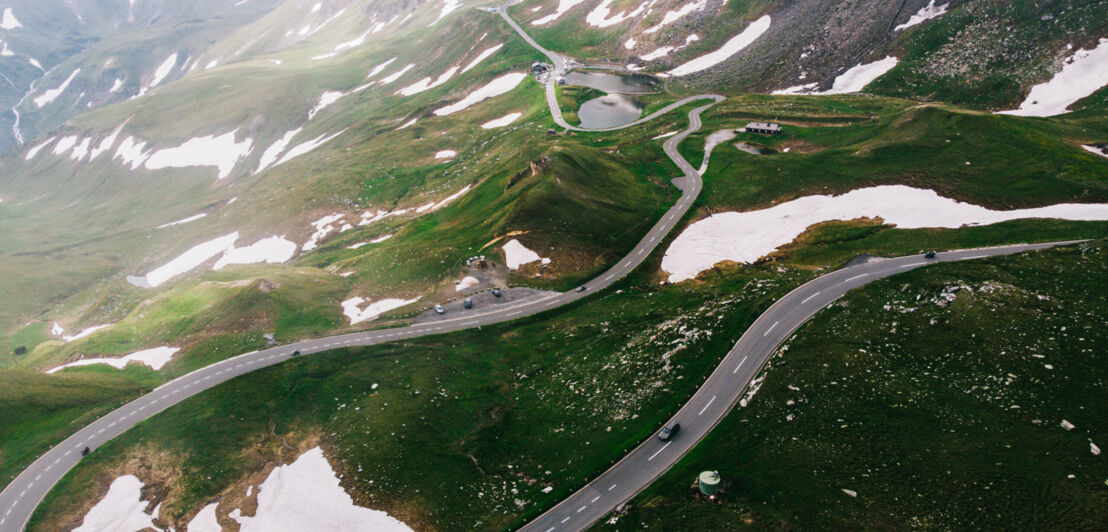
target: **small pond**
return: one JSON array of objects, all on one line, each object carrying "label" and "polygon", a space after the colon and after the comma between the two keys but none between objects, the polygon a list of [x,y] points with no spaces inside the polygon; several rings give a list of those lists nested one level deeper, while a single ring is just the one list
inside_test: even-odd
[{"label": "small pond", "polygon": [[609,128],[623,125],[637,120],[641,115],[644,104],[622,94],[610,94],[589,100],[583,103],[578,111],[581,127],[591,129]]},{"label": "small pond", "polygon": [[636,74],[628,75],[621,75],[597,72],[583,72],[575,71],[568,74],[564,77],[566,85],[584,86],[612,94],[647,94],[657,92],[658,80],[654,77]]}]

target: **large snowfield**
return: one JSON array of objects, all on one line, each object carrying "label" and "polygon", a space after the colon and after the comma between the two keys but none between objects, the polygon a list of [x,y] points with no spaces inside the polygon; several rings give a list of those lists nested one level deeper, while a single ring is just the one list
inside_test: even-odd
[{"label": "large snowfield", "polygon": [[902,229],[931,228],[956,228],[966,225],[984,225],[1022,218],[1053,218],[1069,220],[1108,220],[1108,204],[1062,204],[1038,208],[997,211],[943,197],[933,191],[900,185],[890,185],[859,189],[839,196],[817,195],[803,197],[762,210],[745,212],[726,212],[712,215],[691,224],[671,243],[663,258],[661,268],[668,273],[670,283],[689,279],[723,261],[750,263],[791,242],[811,225],[831,220],[850,220],[862,217],[879,218]]}]

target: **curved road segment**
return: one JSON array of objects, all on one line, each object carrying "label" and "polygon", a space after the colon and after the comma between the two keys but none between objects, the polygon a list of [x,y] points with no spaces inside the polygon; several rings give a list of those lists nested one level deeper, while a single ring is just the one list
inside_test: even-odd
[{"label": "curved road segment", "polygon": [[814,279],[788,293],[757,318],[687,403],[670,420],[681,424],[679,432],[665,443],[653,437],[641,444],[608,470],[556,506],[521,528],[521,532],[563,532],[584,530],[644,489],[679,460],[716,426],[741,398],[751,381],[780,344],[819,310],[829,305],[851,290],[873,281],[934,263],[970,260],[1047,248],[1081,241],[1069,241],[1038,244],[1026,244],[938,253],[935,259],[926,259],[919,255],[880,260],[838,270]]},{"label": "curved road segment", "polygon": [[[61,477],[80,462],[83,447],[94,449],[118,436],[136,424],[192,396],[238,376],[288,360],[296,350],[305,355],[338,348],[365,346],[495,324],[533,315],[573,302],[612,284],[637,267],[685,215],[702,188],[701,175],[677,152],[676,145],[701,127],[700,113],[725,98],[713,94],[683,99],[643,119],[621,127],[636,125],[697,99],[714,100],[689,112],[689,128],[664,142],[664,151],[683,172],[685,178],[673,180],[683,194],[625,258],[584,286],[585,291],[576,290],[474,316],[389,329],[325,337],[244,354],[201,368],[171,381],[92,422],[39,457],[0,492],[0,532],[22,531],[37,505]],[[682,431],[669,443],[649,439],[591,483],[528,525],[523,530],[548,532],[583,529],[629,499],[677,461],[729,411],[757,371],[779,343],[820,308],[832,302],[848,290],[886,276],[934,262],[972,259],[1044,248],[1067,243],[1063,242],[943,253],[930,262],[913,256],[857,266],[825,275],[798,288],[770,307],[741,338],[719,367],[674,418],[682,423]],[[561,70],[568,64],[567,60],[540,47],[500,9],[502,15],[528,42],[548,55]],[[548,101],[556,121],[565,128],[582,130],[564,123],[549,81],[547,88]]]},{"label": "curved road segment", "polygon": [[711,95],[694,98],[714,100],[689,112],[690,127],[664,142],[664,151],[683,172],[684,176],[673,181],[683,192],[678,200],[631,251],[610,269],[584,285],[585,291],[572,291],[468,317],[376,331],[352,333],[309,340],[241,355],[210,365],[175,379],[91,423],[42,455],[11,482],[0,494],[0,532],[18,531],[24,528],[34,509],[48,492],[81,458],[81,451],[85,446],[93,449],[120,435],[136,424],[192,396],[238,376],[285,361],[297,350],[303,355],[345,347],[364,346],[456,331],[504,322],[540,313],[573,302],[612,284],[637,267],[656,247],[686,213],[702,189],[700,175],[677,151],[677,144],[701,127],[700,113],[725,98]]}]

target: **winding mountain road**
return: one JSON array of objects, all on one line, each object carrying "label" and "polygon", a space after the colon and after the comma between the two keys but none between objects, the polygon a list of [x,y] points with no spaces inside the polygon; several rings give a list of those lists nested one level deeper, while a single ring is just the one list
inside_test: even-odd
[{"label": "winding mountain road", "polygon": [[[724,98],[715,94],[687,98],[622,128],[639,124],[700,98],[713,101],[689,112],[689,128],[665,141],[663,148],[685,176],[673,181],[683,193],[679,199],[626,256],[604,273],[576,290],[476,315],[397,328],[324,337],[239,355],[194,371],[169,382],[94,421],[40,456],[0,492],[0,532],[23,531],[34,509],[63,476],[80,462],[83,447],[95,449],[141,422],[196,394],[236,377],[286,361],[298,350],[301,356],[339,348],[364,346],[445,333],[504,322],[538,314],[581,299],[614,283],[640,265],[688,211],[701,190],[701,175],[675,149],[680,142],[701,127],[700,114]],[[794,290],[770,307],[741,338],[710,377],[674,417],[683,427],[678,436],[666,444],[650,438],[591,483],[523,528],[529,531],[549,532],[584,529],[650,484],[706,435],[735,404],[755,374],[782,341],[813,314],[850,290],[873,280],[936,262],[972,259],[1045,248],[1070,242],[1060,242],[941,253],[930,262],[918,257],[905,257],[864,264],[826,274]],[[534,41],[500,9],[502,15],[526,40],[564,68],[569,60],[545,50]],[[564,123],[550,81],[546,89],[554,120],[567,129],[582,130]]]}]

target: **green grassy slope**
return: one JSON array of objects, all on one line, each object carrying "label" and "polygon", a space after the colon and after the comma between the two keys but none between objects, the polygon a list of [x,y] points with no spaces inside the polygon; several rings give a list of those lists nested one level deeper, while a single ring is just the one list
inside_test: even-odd
[{"label": "green grassy slope", "polygon": [[182,472],[160,482],[165,522],[183,523],[206,501],[246,490],[240,482],[267,464],[291,458],[302,442],[321,442],[344,477],[344,486],[360,504],[386,510],[418,528],[499,530],[541,510],[620,457],[621,452],[652,432],[663,417],[688,395],[760,309],[808,275],[751,270],[713,286],[656,288],[648,279],[628,281],[595,301],[522,322],[372,348],[334,351],[258,372],[191,399],[98,450],[69,476],[41,509],[31,529],[47,529],[70,522],[110,483],[111,472],[142,456],[159,461],[171,457],[164,470]]},{"label": "green grassy slope", "polygon": [[[1102,401],[1107,337],[1101,323],[1108,301],[1099,281],[1105,277],[1105,240],[1094,243],[1019,256],[929,267],[867,285],[815,317],[772,360],[748,406],[733,411],[712,434],[673,469],[630,504],[630,512],[599,530],[634,530],[672,527],[711,529],[895,529],[920,527],[942,529],[1055,528],[1098,528],[1108,517],[1104,481],[1108,473],[1102,457],[1092,454],[1090,443],[1103,447],[1108,435],[1100,423],[1108,414]],[[688,487],[697,472],[718,469],[726,485],[717,504],[698,499]],[[1071,431],[1061,426],[1064,419],[1077,427]]]}]

